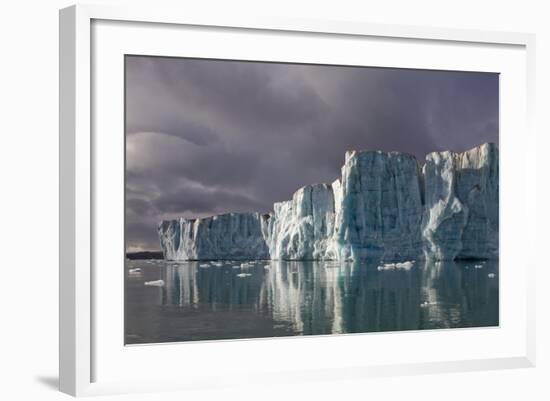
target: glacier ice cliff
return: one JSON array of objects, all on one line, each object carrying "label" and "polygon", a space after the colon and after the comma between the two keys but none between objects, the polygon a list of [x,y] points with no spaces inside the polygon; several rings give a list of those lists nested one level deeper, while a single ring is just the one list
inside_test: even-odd
[{"label": "glacier ice cliff", "polygon": [[269,252],[262,234],[262,216],[258,213],[229,213],[210,217],[194,219],[186,219],[182,218],[174,220],[162,221],[158,229],[161,247],[166,260],[234,259],[238,260],[261,259],[269,259]]},{"label": "glacier ice cliff", "polygon": [[250,213],[232,213],[197,219],[179,219],[160,222],[158,230],[161,246],[166,260],[249,259],[297,260],[347,260],[376,259],[384,261],[402,261],[423,258],[439,260],[468,259],[489,259],[498,257],[498,201],[499,197],[498,158],[498,146],[488,143],[461,153],[449,152],[436,152],[428,154],[422,167],[412,155],[398,152],[360,151],[347,151],[341,177],[331,184],[308,185],[296,191],[291,200],[274,203],[273,211],[268,214]]},{"label": "glacier ice cliff", "polygon": [[498,149],[495,144],[484,144],[480,146],[462,153],[446,152],[436,152],[428,154],[423,170],[425,185],[425,211],[422,227],[422,234],[425,244],[425,256],[439,260],[466,259],[486,259],[498,257],[499,201],[499,174]]},{"label": "glacier ice cliff", "polygon": [[335,218],[334,208],[335,204],[333,186],[326,184],[304,186],[294,194],[292,200],[275,203],[274,210],[266,221],[267,225],[264,229],[264,236],[270,250],[271,259],[292,260],[315,260],[334,259],[333,255],[328,253],[332,241]]},{"label": "glacier ice cliff", "polygon": [[420,167],[414,156],[395,152],[366,151],[360,152],[353,151],[346,153],[345,163],[342,169],[342,192],[335,223],[334,241],[339,260],[374,258],[385,260],[407,260],[417,258],[422,251],[422,243],[420,231],[423,209],[421,191]]}]

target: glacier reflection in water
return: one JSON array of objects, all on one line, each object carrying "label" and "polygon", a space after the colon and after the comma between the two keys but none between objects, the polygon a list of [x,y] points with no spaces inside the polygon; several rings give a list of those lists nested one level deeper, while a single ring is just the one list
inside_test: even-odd
[{"label": "glacier reflection in water", "polygon": [[[180,341],[371,332],[445,328],[498,326],[498,265],[496,261],[478,262],[420,262],[410,270],[378,270],[377,265],[364,262],[250,262],[248,267],[240,267],[240,263],[193,262],[169,263],[162,261],[127,261],[126,266],[126,344]],[[144,281],[163,280],[165,284],[161,287],[144,287]]]}]

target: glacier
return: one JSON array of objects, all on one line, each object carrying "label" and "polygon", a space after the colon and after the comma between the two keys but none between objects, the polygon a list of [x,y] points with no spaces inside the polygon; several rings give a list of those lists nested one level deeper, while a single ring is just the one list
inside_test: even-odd
[{"label": "glacier", "polygon": [[329,249],[331,245],[333,236],[335,216],[334,202],[334,191],[332,186],[327,184],[307,185],[296,191],[292,200],[274,203],[274,212],[270,214],[266,221],[263,232],[270,252],[270,258],[278,260],[322,260],[334,258]]},{"label": "glacier", "polygon": [[490,142],[464,152],[434,152],[427,155],[423,165],[413,156],[403,152],[361,151],[347,151],[340,178],[331,183],[307,185],[297,190],[290,200],[274,203],[272,212],[265,214],[254,212],[225,214],[195,219],[180,219],[162,221],[158,228],[161,249],[166,260],[350,260],[377,259],[384,263],[413,261],[417,259],[451,260],[458,259],[498,259],[499,200],[498,147]]},{"label": "glacier", "polygon": [[234,260],[269,259],[269,251],[262,234],[262,216],[258,213],[229,213],[220,215],[202,218],[169,220],[161,222],[158,229],[160,244],[166,260]]},{"label": "glacier", "polygon": [[425,213],[422,226],[422,234],[425,245],[424,250],[426,258],[441,260],[466,259],[490,259],[498,257],[499,203],[499,174],[498,149],[495,144],[487,143],[462,153],[446,152],[436,152],[428,154],[423,169],[425,185]]},{"label": "glacier", "polygon": [[341,196],[335,223],[334,241],[338,260],[358,260],[366,258],[374,258],[382,260],[406,260],[418,258],[422,250],[422,243],[420,232],[423,210],[422,202],[420,168],[415,157],[404,153],[374,151],[346,152],[345,163],[342,170]]}]

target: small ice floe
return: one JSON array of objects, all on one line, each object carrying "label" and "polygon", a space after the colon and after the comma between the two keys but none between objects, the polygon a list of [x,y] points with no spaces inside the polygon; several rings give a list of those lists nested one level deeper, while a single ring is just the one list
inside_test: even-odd
[{"label": "small ice floe", "polygon": [[489,273],[488,276],[488,278],[495,278],[496,274],[495,276],[495,273]]},{"label": "small ice floe", "polygon": [[395,264],[395,267],[399,269],[410,270],[413,266],[415,262],[413,261],[406,261],[404,262]]},{"label": "small ice floe", "polygon": [[165,282],[162,280],[156,280],[154,281],[148,281],[143,284],[146,286],[155,286],[159,287],[164,286]]},{"label": "small ice floe", "polygon": [[264,265],[264,269],[269,269],[270,267],[270,265]]},{"label": "small ice floe", "polygon": [[406,262],[392,263],[386,263],[378,266],[377,269],[378,271],[389,270],[399,269],[406,270],[410,270],[414,265],[415,261],[404,261]]},{"label": "small ice floe", "polygon": [[240,269],[241,267],[237,265],[231,267],[234,269]]},{"label": "small ice floe", "polygon": [[236,277],[242,278],[251,276],[251,274],[249,273],[240,273],[236,275],[238,276]]},{"label": "small ice floe", "polygon": [[218,267],[222,267],[223,265],[223,263],[221,262],[213,262],[212,265]]},{"label": "small ice floe", "polygon": [[427,307],[431,305],[436,305],[436,302],[433,302],[425,301],[419,305],[421,306],[419,307]]},{"label": "small ice floe", "polygon": [[139,273],[141,272],[141,268],[131,268],[127,271],[130,273]]},{"label": "small ice floe", "polygon": [[240,267],[241,266],[243,268],[248,268],[252,266],[251,264],[244,262],[246,263],[241,263]]},{"label": "small ice floe", "polygon": [[473,266],[476,268],[474,269],[482,269],[483,267],[483,265],[481,264],[477,264]]},{"label": "small ice floe", "polygon": [[206,268],[210,267],[210,265],[206,263],[207,264],[201,264],[198,266],[202,268]]}]

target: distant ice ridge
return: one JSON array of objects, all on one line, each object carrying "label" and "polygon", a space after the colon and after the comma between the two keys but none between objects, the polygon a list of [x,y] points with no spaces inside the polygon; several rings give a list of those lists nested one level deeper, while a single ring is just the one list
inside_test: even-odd
[{"label": "distant ice ridge", "polygon": [[231,213],[199,219],[180,219],[161,222],[158,229],[161,246],[166,260],[240,260],[261,259],[284,260],[344,260],[377,259],[385,263],[428,258],[439,260],[466,259],[489,259],[498,257],[498,146],[488,143],[462,153],[436,152],[428,154],[423,168],[413,156],[400,152],[356,151],[346,152],[341,178],[330,184],[307,185],[295,192],[291,200],[275,203],[273,212],[262,215],[258,213]]}]

